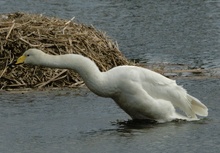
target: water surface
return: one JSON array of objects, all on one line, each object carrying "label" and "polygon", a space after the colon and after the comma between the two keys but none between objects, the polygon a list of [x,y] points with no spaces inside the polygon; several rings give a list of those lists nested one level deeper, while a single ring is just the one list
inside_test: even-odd
[{"label": "water surface", "polygon": [[220,91],[216,89],[216,85],[220,86],[220,80],[179,80],[178,83],[183,85],[190,93],[198,98],[206,104],[209,108],[209,117],[195,122],[176,122],[161,124],[118,124],[129,119],[130,119],[111,99],[107,99],[96,96],[86,89],[75,90],[71,89],[47,91],[36,91],[20,93],[5,92],[1,92],[0,97],[0,118],[1,124],[0,128],[1,132],[0,137],[0,148],[1,152],[9,153],[48,152],[54,153],[65,152],[77,152],[81,153],[92,152],[118,152],[167,152],[171,153],[180,152],[218,152],[220,148],[220,126],[219,109],[218,104]]},{"label": "water surface", "polygon": [[117,41],[122,52],[130,59],[138,59],[143,62],[154,63],[176,63],[187,64],[194,67],[211,68],[219,67],[220,63],[220,45],[219,41],[220,13],[220,2],[207,0],[203,1],[198,0],[190,1],[170,1],[155,0],[145,1],[139,0],[135,1],[115,0],[94,0],[90,1],[68,0],[64,0],[60,1],[56,0],[38,0],[34,1],[28,0],[17,1],[13,0],[2,0],[0,13],[5,13],[17,11],[22,11],[47,15],[68,19],[75,17],[75,20],[87,24],[91,24],[100,29],[107,32],[113,39]]}]

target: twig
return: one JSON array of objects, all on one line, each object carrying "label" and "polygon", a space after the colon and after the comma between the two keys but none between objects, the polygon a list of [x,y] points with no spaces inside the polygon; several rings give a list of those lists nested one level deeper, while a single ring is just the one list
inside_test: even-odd
[{"label": "twig", "polygon": [[7,69],[7,67],[5,67],[5,68],[2,72],[0,76],[0,79],[6,71]]},{"label": "twig", "polygon": [[41,45],[36,45],[32,44],[25,40],[21,37],[19,39],[26,43],[32,47],[39,47]]},{"label": "twig", "polygon": [[6,65],[0,76],[0,79],[6,71],[7,70],[8,60],[6,60]]},{"label": "twig", "polygon": [[[75,17],[73,17],[63,25],[67,25],[71,22],[71,21],[75,19]],[[65,26],[62,30],[63,34],[65,34],[65,32],[64,32],[67,27],[68,26]]]},{"label": "twig", "polygon": [[26,86],[26,84],[13,84],[9,85],[6,86],[10,87],[15,87]]},{"label": "twig", "polygon": [[75,19],[75,17],[72,17],[71,19],[64,24],[65,25],[69,24],[71,21]]},{"label": "twig", "polygon": [[84,81],[79,81],[69,86],[69,87],[73,88],[72,87],[80,86],[78,85],[83,85],[84,83]]},{"label": "twig", "polygon": [[41,88],[49,83],[53,81],[58,77],[67,71],[68,70],[64,70],[61,72],[60,73],[49,80],[45,82],[41,83],[35,86],[38,86],[38,88]]},{"label": "twig", "polygon": [[15,25],[15,23],[13,23],[6,37],[6,41],[7,40],[11,33],[11,32]]}]

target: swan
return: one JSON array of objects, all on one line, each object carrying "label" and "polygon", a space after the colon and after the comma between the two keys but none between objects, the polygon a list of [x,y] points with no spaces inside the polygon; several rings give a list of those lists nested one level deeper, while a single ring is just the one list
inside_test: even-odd
[{"label": "swan", "polygon": [[[177,119],[190,121],[199,120],[197,116],[208,116],[208,108],[196,98],[188,94],[186,90],[181,86],[177,85],[175,80],[167,78],[160,74],[145,68],[134,66],[127,66],[127,65],[115,67],[105,72],[101,72],[95,63],[88,58],[81,55],[75,54],[53,55],[47,54],[40,50],[33,48],[25,51],[23,55],[17,59],[16,64],[27,64],[52,68],[71,69],[80,74],[86,85],[91,91],[100,96],[112,98],[118,105],[122,109],[133,119],[143,119],[152,120],[161,123],[172,121]],[[178,113],[175,108],[179,109],[185,113],[185,115]]]}]

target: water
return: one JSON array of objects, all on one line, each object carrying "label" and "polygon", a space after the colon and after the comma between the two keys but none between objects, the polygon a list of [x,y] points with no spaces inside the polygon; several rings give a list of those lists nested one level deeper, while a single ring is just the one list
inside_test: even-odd
[{"label": "water", "polygon": [[133,124],[127,125],[117,124],[117,120],[125,121],[130,118],[111,100],[99,97],[93,94],[86,89],[75,90],[71,89],[48,91],[38,91],[19,93],[5,92],[1,93],[0,112],[0,118],[1,124],[0,129],[1,133],[0,136],[1,152],[7,153],[18,152],[16,153],[41,152],[58,152],[75,152],[79,153],[96,152],[121,152],[138,152],[142,153],[149,152],[168,152],[173,153],[181,151],[186,152],[218,152],[220,148],[220,142],[219,138],[220,134],[220,119],[218,116],[220,109],[218,105],[220,91],[215,88],[220,85],[220,80],[211,79],[209,80],[182,80],[177,82],[184,85],[192,95],[197,97],[209,107],[209,118],[196,122],[175,122],[163,124]]},{"label": "water", "polygon": [[168,1],[156,0],[146,1],[138,0],[134,1],[114,0],[107,1],[101,0],[83,1],[75,0],[61,0],[63,1],[54,0],[50,1],[46,0],[38,0],[34,1],[28,0],[17,1],[13,0],[1,0],[1,7],[3,7],[0,12],[4,13],[6,12],[23,11],[32,13],[36,13],[63,18],[70,19],[75,16],[77,21],[88,24],[91,24],[104,31],[117,41],[122,52],[129,58],[139,59],[143,62],[154,63],[168,62],[169,63],[181,63],[198,66],[198,65],[203,68],[215,68],[220,66],[220,50],[219,36],[220,18],[220,2],[207,0],[205,1],[196,0],[192,1]]},{"label": "water", "polygon": [[136,59],[144,63],[151,64],[165,63],[174,64],[183,64],[190,67],[199,68],[215,71],[215,78],[212,73],[205,78],[178,78],[178,83],[183,85],[189,92],[209,107],[209,117],[197,122],[175,122],[163,124],[118,124],[118,120],[123,121],[130,119],[111,99],[105,99],[97,96],[86,89],[71,89],[47,91],[17,92],[0,92],[0,152],[5,153],[39,153],[43,152],[52,153],[69,152],[84,153],[95,152],[99,153],[104,152],[138,152],[142,153],[151,152],[167,152],[171,153],[180,152],[200,152],[204,153],[215,152],[219,152],[220,148],[220,120],[219,116],[220,110],[218,106],[220,92],[219,88],[220,84],[219,76],[220,54],[219,47],[220,1],[201,1],[197,0],[193,1],[167,1],[157,0],[143,1],[139,0],[135,1],[113,0],[106,1],[102,0],[85,1],[69,0],[34,0],[36,1],[26,0],[19,1],[13,0],[0,0],[0,13],[6,13],[20,11],[43,14],[63,18],[70,19],[75,15],[77,21],[82,23],[91,24],[104,31],[118,42],[121,51],[130,59]]}]

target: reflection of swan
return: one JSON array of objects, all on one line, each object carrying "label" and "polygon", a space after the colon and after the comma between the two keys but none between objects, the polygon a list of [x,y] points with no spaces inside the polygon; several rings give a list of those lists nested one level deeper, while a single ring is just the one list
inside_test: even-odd
[{"label": "reflection of swan", "polygon": [[[186,90],[176,84],[176,82],[148,69],[134,66],[118,66],[106,72],[100,72],[98,68],[94,62],[87,58],[77,54],[55,55],[49,55],[37,49],[29,49],[18,59],[16,64],[22,64],[20,63],[35,65],[39,65],[52,68],[70,69],[74,70],[80,74],[88,88],[97,95],[104,97],[110,97],[128,114],[134,119],[150,119],[162,122],[170,121],[176,119],[197,120],[197,115],[204,116],[208,116],[208,108],[197,99],[187,94]],[[176,112],[174,106],[186,113],[187,117],[181,115]]]}]

